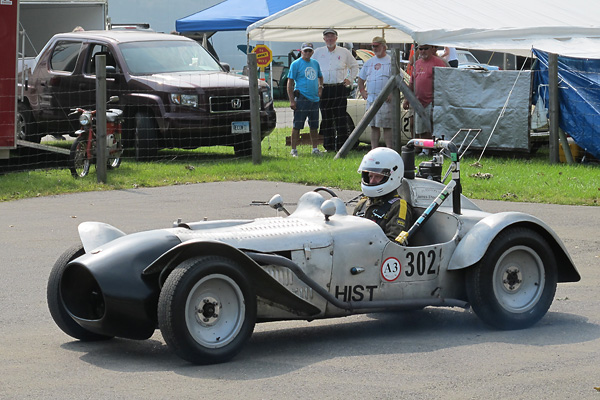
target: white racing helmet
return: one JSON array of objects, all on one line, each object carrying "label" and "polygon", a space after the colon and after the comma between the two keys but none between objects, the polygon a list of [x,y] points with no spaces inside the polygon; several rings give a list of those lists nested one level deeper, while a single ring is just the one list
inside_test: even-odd
[{"label": "white racing helmet", "polygon": [[[404,168],[403,161],[400,155],[392,149],[385,147],[378,147],[368,152],[363,158],[358,170],[361,175],[361,188],[364,194],[369,197],[378,197],[383,196],[397,189],[401,184],[404,174]],[[369,171],[383,175],[384,177],[380,182],[373,184],[369,184]]]}]

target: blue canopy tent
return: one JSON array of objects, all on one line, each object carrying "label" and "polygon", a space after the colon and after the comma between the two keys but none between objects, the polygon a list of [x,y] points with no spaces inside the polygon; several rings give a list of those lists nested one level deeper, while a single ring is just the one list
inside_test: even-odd
[{"label": "blue canopy tent", "polygon": [[[599,134],[600,120],[600,60],[569,57],[558,55],[559,86],[560,116],[559,122],[560,128],[571,136],[577,144],[595,157],[600,159],[600,138]],[[544,100],[544,104],[549,104],[548,75],[548,53],[534,48],[533,52],[540,62],[534,73],[534,99],[538,95]]]},{"label": "blue canopy tent", "polygon": [[192,32],[240,31],[241,30],[245,31],[249,25],[289,7],[299,2],[299,0],[227,0],[223,2],[196,13],[180,19],[176,20],[176,30],[181,33]]}]

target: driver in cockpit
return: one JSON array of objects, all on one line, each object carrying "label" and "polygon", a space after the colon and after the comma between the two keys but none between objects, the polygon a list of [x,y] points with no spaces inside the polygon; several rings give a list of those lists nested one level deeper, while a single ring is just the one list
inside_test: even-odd
[{"label": "driver in cockpit", "polygon": [[385,147],[379,147],[368,152],[363,158],[358,170],[361,175],[361,187],[364,195],[359,201],[354,211],[354,215],[367,218],[375,222],[381,227],[388,238],[395,241],[402,231],[408,231],[412,224],[413,209],[409,203],[399,195],[398,189],[402,183],[404,172],[404,165],[401,157],[395,150]]}]

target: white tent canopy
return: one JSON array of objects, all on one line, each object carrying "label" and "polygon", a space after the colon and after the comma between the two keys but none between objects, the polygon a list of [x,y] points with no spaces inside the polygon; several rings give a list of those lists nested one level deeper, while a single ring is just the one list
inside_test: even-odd
[{"label": "white tent canopy", "polygon": [[340,42],[370,42],[374,36],[384,36],[389,43],[404,43],[413,42],[452,47],[500,51],[529,56],[532,47],[551,52],[575,57],[600,58],[600,1],[580,0],[504,0],[487,2],[479,0],[306,0],[251,25],[247,29],[248,39],[256,41],[322,42],[322,31],[330,26],[337,30]]}]

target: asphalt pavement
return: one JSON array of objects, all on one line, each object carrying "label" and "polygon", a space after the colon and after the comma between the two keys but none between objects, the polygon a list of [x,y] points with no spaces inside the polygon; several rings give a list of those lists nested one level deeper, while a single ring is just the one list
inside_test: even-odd
[{"label": "asphalt pavement", "polygon": [[[193,366],[171,354],[158,331],[147,341],[116,339],[105,342],[87,343],[77,342],[60,331],[50,317],[46,302],[46,283],[53,263],[65,249],[78,241],[77,224],[86,221],[105,221],[128,233],[169,226],[178,218],[188,221],[273,216],[276,212],[263,204],[275,193],[281,193],[288,208],[293,209],[299,196],[314,187],[274,182],[225,182],[62,195],[0,203],[0,236],[2,240],[2,278],[0,282],[0,398],[5,399],[198,399],[303,399],[307,398],[336,399],[366,398],[373,399],[600,399],[600,371],[600,242],[598,238],[600,208],[487,201],[476,201],[486,212],[521,211],[537,216],[551,226],[563,240],[583,278],[579,283],[560,284],[550,311],[535,327],[519,331],[498,331],[485,326],[472,312],[447,308],[430,309],[412,313],[372,314],[312,322],[299,321],[258,324],[247,346],[233,361],[221,365]],[[347,201],[358,193],[353,191],[337,191]]]}]

